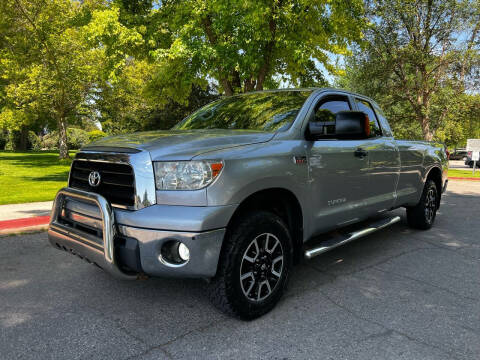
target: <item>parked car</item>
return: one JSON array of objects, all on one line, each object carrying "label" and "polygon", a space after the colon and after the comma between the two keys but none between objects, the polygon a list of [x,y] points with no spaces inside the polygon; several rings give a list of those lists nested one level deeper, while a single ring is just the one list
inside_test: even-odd
[{"label": "parked car", "polygon": [[442,194],[447,185],[447,156],[443,144],[420,141],[395,140],[387,120],[376,103],[363,95],[332,89],[299,89],[257,92],[224,98],[207,105],[181,121],[170,131],[145,132],[104,138],[85,147],[77,153],[71,167],[68,186],[57,193],[48,234],[50,242],[54,247],[76,255],[122,279],[134,279],[147,276],[192,277],[208,279],[209,294],[214,304],[227,313],[245,319],[255,318],[271,310],[280,299],[291,275],[293,265],[303,258],[308,259],[400,221],[399,216],[389,215],[388,211],[405,206],[409,226],[426,230],[433,225]]},{"label": "parked car", "polygon": [[450,153],[449,158],[451,160],[464,160],[464,162],[467,158],[467,153],[466,149],[457,149]]},{"label": "parked car", "polygon": [[[475,162],[472,159],[472,153],[470,150],[467,154],[467,156],[464,163],[470,167],[471,168],[473,168]],[[477,161],[475,166],[480,168],[480,161]]]}]

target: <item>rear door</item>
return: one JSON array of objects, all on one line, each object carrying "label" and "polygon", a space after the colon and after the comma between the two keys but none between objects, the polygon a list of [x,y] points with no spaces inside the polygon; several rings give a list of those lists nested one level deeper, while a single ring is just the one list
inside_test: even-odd
[{"label": "rear door", "polygon": [[396,196],[396,190],[399,179],[400,169],[400,155],[395,141],[389,128],[382,128],[380,124],[384,122],[379,120],[379,116],[383,116],[379,108],[375,111],[371,103],[366,99],[355,97],[354,99],[357,110],[363,112],[369,117],[371,130],[369,139],[365,144],[365,148],[368,153],[370,170],[370,176],[368,189],[365,200],[368,211],[372,214],[388,210],[394,205]]},{"label": "rear door", "polygon": [[[307,142],[307,157],[308,157],[313,231],[318,233],[336,227],[349,224],[364,218],[367,214],[365,199],[369,196],[369,157],[364,152],[370,140],[340,140],[329,138]],[[315,106],[314,113],[319,121],[335,122],[335,114],[340,111],[351,110],[353,109],[349,96],[333,93],[322,97]]]}]

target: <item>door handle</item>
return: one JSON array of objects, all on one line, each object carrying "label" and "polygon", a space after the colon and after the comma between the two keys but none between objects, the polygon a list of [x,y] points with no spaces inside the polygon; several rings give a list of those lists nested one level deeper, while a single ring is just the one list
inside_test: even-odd
[{"label": "door handle", "polygon": [[366,157],[368,154],[369,153],[365,150],[361,148],[357,148],[354,153],[354,156],[362,159]]}]

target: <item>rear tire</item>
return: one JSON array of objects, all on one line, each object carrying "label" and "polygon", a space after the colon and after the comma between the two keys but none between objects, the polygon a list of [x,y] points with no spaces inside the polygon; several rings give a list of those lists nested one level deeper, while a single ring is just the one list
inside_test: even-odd
[{"label": "rear tire", "polygon": [[436,185],[433,180],[427,180],[420,201],[416,206],[407,208],[407,221],[410,227],[423,230],[427,230],[431,228],[434,222],[436,216],[436,212],[438,208],[438,190]]},{"label": "rear tire", "polygon": [[245,320],[250,320],[261,316],[270,311],[280,299],[287,285],[292,266],[293,254],[292,242],[288,229],[280,217],[267,211],[257,211],[246,216],[233,224],[227,233],[222,250],[217,273],[209,285],[209,298],[217,308],[226,313]]}]

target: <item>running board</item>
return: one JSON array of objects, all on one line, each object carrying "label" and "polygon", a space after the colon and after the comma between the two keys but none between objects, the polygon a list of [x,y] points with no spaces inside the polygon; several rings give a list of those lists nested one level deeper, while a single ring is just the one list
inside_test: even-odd
[{"label": "running board", "polygon": [[367,225],[367,227],[345,234],[339,234],[332,238],[323,241],[316,246],[310,249],[305,250],[305,259],[311,259],[314,257],[340,246],[360,238],[368,235],[379,230],[387,227],[400,221],[402,219],[398,216],[394,216],[396,217],[387,218],[377,221],[371,223]]}]

